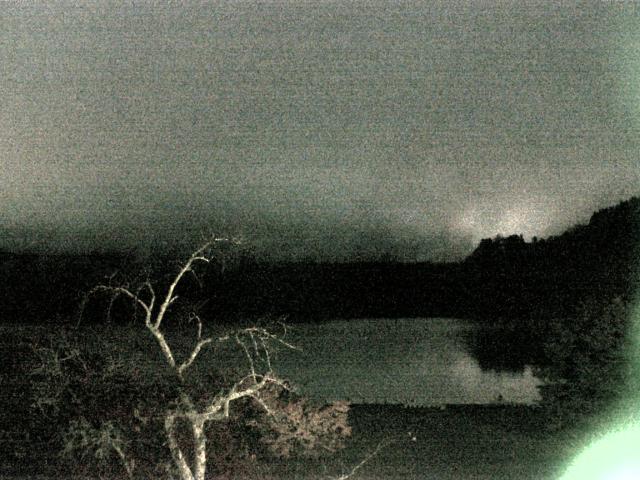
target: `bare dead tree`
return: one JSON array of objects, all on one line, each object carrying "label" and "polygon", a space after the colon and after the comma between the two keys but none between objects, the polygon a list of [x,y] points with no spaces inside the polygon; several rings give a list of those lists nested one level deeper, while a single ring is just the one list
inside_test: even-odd
[{"label": "bare dead tree", "polygon": [[[219,421],[228,418],[232,404],[241,399],[251,399],[269,414],[273,413],[265,400],[260,395],[262,390],[274,385],[287,389],[288,385],[274,373],[271,363],[270,345],[278,343],[292,349],[296,348],[281,337],[262,327],[244,328],[219,337],[203,336],[202,320],[194,313],[191,318],[196,321],[197,335],[189,353],[183,359],[178,359],[167,339],[162,327],[170,307],[177,300],[176,289],[188,273],[196,274],[193,269],[198,264],[206,264],[212,261],[216,244],[232,242],[226,238],[213,238],[195,251],[182,266],[161,295],[157,293],[151,281],[147,280],[134,288],[128,286],[98,285],[89,292],[88,296],[103,292],[111,295],[110,308],[115,297],[122,296],[129,298],[143,313],[145,326],[155,340],[167,365],[174,373],[180,391],[177,406],[167,407],[164,416],[164,430],[172,461],[177,470],[181,480],[204,480],[207,466],[207,440],[204,428],[208,422]],[[184,386],[187,373],[197,360],[204,349],[222,342],[234,342],[247,358],[248,372],[230,387],[218,393],[203,406],[199,405]],[[180,420],[190,425],[193,452],[186,452],[176,436],[176,425]]]}]

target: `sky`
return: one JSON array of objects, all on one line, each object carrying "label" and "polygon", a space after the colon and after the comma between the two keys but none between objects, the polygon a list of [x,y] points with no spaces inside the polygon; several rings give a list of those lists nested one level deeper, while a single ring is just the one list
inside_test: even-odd
[{"label": "sky", "polygon": [[591,212],[640,193],[640,3],[629,1],[559,2],[368,1],[165,2],[76,2],[7,2],[0,10],[0,247],[73,251],[99,248],[155,248],[189,241],[205,232],[241,236],[259,253],[273,258],[339,260],[390,257],[406,260],[457,260],[470,252],[481,238],[520,233],[526,237],[555,235],[573,224],[587,222]]}]

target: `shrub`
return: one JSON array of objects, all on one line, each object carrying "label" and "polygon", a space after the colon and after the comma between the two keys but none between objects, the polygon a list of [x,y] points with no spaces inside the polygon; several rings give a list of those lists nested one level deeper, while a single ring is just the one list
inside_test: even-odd
[{"label": "shrub", "polygon": [[[210,242],[196,251],[180,269],[162,295],[157,295],[150,280],[132,290],[127,286],[98,285],[89,294],[102,292],[127,298],[144,313],[144,328],[151,338],[151,343],[138,342],[139,334],[130,332],[119,338],[112,338],[107,329],[95,329],[66,331],[49,334],[49,346],[37,346],[33,349],[41,361],[33,373],[35,382],[33,405],[41,414],[54,418],[57,425],[65,425],[59,437],[66,455],[84,455],[101,463],[116,460],[129,477],[157,477],[161,474],[186,480],[204,480],[209,459],[214,459],[218,476],[229,472],[220,472],[220,466],[230,469],[242,466],[247,477],[249,471],[246,467],[255,457],[249,453],[256,431],[261,437],[260,444],[266,445],[273,455],[289,456],[294,453],[318,449],[332,452],[343,446],[343,439],[351,434],[347,421],[348,405],[341,403],[319,408],[313,407],[303,398],[292,394],[287,383],[275,374],[271,364],[271,348],[277,344],[294,349],[282,337],[263,327],[249,327],[221,334],[205,334],[202,321],[195,312],[191,315],[197,329],[194,336],[179,331],[177,337],[168,335],[164,320],[178,296],[175,292],[181,280],[197,264],[210,262]],[[223,345],[236,346],[248,366],[243,369],[222,367],[236,357],[222,350]],[[226,448],[212,451],[207,445],[220,446],[221,442],[210,441],[213,433],[226,438]],[[203,358],[209,360],[205,368],[198,368],[196,360],[202,363]]]},{"label": "shrub", "polygon": [[347,439],[351,434],[351,428],[348,422],[348,416],[350,408],[348,402],[338,401],[324,405],[315,405],[306,398],[281,388],[271,388],[264,396],[270,412],[267,416],[263,416],[260,421],[253,420],[248,424],[258,429],[260,441],[266,448],[269,454],[277,457],[286,458],[296,455],[309,456],[317,456],[334,453],[343,448]]},{"label": "shrub", "polygon": [[630,346],[630,337],[629,306],[619,298],[606,302],[591,300],[582,303],[576,315],[565,319],[555,319],[549,323],[549,333],[544,343],[544,350],[546,357],[545,366],[537,373],[549,382],[542,388],[543,404],[552,415],[552,426],[556,428],[571,424],[580,419],[601,413],[625,392],[630,368],[628,357]]}]

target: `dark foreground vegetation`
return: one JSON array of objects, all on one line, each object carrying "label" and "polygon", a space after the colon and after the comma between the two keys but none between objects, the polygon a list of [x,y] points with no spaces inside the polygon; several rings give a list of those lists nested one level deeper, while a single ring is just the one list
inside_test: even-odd
[{"label": "dark foreground vegetation", "polygon": [[[407,409],[396,406],[335,406],[328,410],[282,389],[264,390],[265,397],[240,400],[227,418],[208,427],[208,478],[341,478],[353,471],[354,478],[367,468],[365,478],[552,478],[583,441],[582,434],[607,411],[637,390],[637,347],[633,344],[640,238],[640,199],[635,198],[594,214],[587,225],[578,226],[557,237],[526,242],[519,236],[483,240],[469,258],[456,264],[403,264],[384,262],[341,264],[265,264],[247,254],[221,250],[207,267],[185,277],[174,293],[181,299],[172,306],[169,336],[181,358],[188,358],[197,317],[206,325],[237,331],[259,318],[287,315],[289,322],[370,316],[453,316],[486,322],[486,336],[469,342],[470,352],[488,369],[518,369],[530,363],[545,381],[542,404],[534,407],[495,406],[436,409]],[[234,380],[248,373],[242,350],[254,337],[238,342],[240,358],[212,348],[200,369],[194,368],[192,384],[176,378],[144,326],[144,305],[151,301],[143,282],[153,280],[157,292],[168,289],[179,265],[173,255],[139,258],[129,252],[59,256],[4,252],[0,258],[2,334],[2,451],[7,452],[0,475],[129,478],[171,478],[171,458],[158,410],[176,407],[185,392],[206,406],[218,391],[234,392]],[[120,296],[85,297],[90,288],[102,283],[109,289],[124,287],[141,301]],[[260,406],[286,413],[290,429],[270,418]],[[189,448],[188,433],[176,431],[177,439]],[[245,357],[268,362],[268,353]],[[224,331],[206,333],[223,339]],[[251,393],[246,383],[238,386]]]},{"label": "dark foreground vegetation", "polygon": [[[120,438],[123,451],[137,459],[136,470],[144,478],[166,478],[168,453],[157,418],[173,388],[166,371],[157,368],[163,359],[143,354],[153,350],[153,341],[142,330],[131,327],[109,332],[93,327],[51,335],[45,328],[34,326],[2,327],[0,347],[7,362],[3,367],[2,413],[0,417],[4,455],[0,469],[1,478],[127,478],[123,465],[107,439]],[[255,421],[261,418],[259,411],[245,403],[227,422],[210,428],[209,478],[229,479],[310,478],[337,478],[348,473],[363,460],[367,460],[352,478],[387,479],[536,479],[553,478],[580,446],[581,431],[576,428],[559,430],[547,428],[551,413],[540,407],[499,405],[487,406],[451,406],[444,408],[407,408],[395,405],[352,405],[348,414],[349,436],[343,448],[330,452],[323,448],[309,452],[302,449],[288,452],[270,449],[269,436]],[[95,435],[107,418],[111,427]],[[48,355],[55,351],[60,353],[57,371],[55,358]],[[87,369],[79,362],[81,358],[88,362]],[[153,405],[159,409],[154,416]]]}]

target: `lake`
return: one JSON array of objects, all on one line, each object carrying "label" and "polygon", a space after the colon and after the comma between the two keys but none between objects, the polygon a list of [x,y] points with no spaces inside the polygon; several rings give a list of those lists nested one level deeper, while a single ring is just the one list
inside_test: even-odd
[{"label": "lake", "polygon": [[464,339],[483,327],[468,321],[436,318],[412,319],[374,319],[336,320],[317,325],[296,325],[286,337],[303,351],[280,351],[274,363],[279,373],[290,380],[302,393],[320,401],[347,400],[356,403],[399,403],[411,405],[478,404],[506,402],[530,404],[540,399],[537,388],[542,382],[534,376],[528,365],[520,372],[483,370],[469,352]]}]

